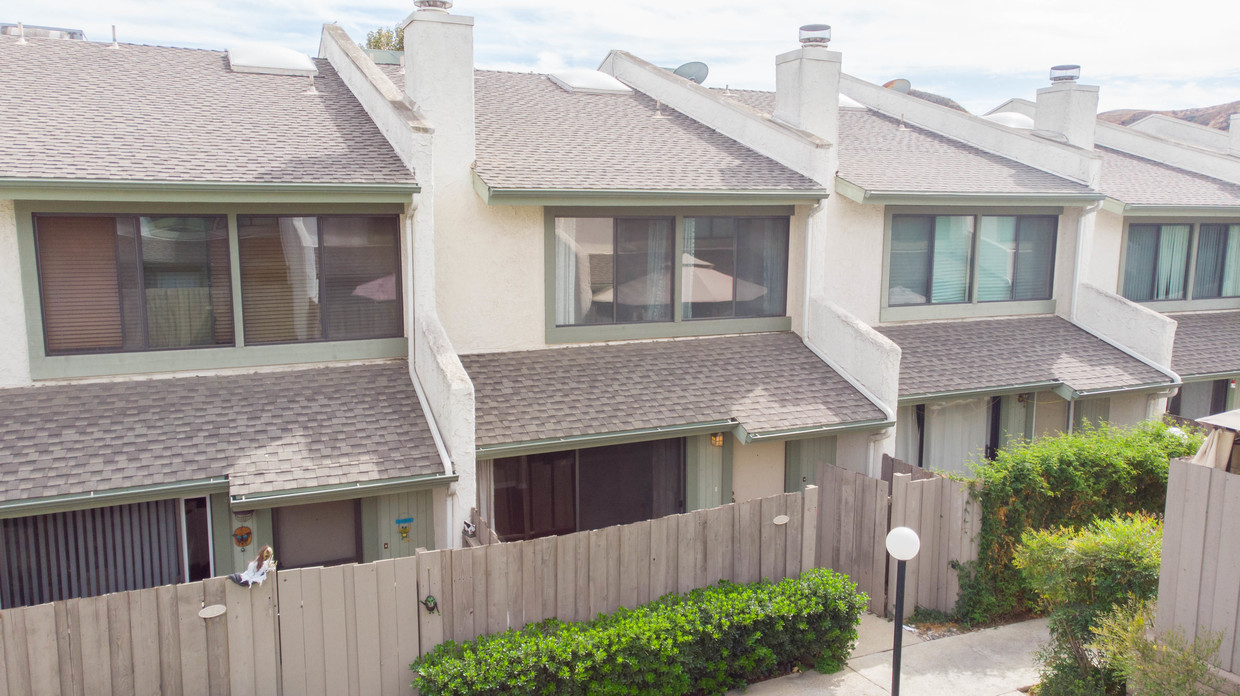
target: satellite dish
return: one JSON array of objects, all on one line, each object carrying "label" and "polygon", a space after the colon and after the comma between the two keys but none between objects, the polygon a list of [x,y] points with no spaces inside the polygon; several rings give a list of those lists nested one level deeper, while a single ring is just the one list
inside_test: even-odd
[{"label": "satellite dish", "polygon": [[674,74],[698,84],[702,84],[708,75],[709,70],[707,65],[702,62],[695,61],[688,62],[680,66],[673,71]]},{"label": "satellite dish", "polygon": [[911,89],[911,84],[909,80],[900,78],[889,81],[882,86],[884,87],[905,94],[909,93]]}]

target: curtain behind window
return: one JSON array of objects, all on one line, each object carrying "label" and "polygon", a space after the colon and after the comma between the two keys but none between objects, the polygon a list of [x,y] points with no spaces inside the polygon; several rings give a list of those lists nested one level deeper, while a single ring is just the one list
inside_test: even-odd
[{"label": "curtain behind window", "polygon": [[926,468],[956,473],[968,473],[970,463],[977,461],[983,455],[989,435],[989,413],[988,398],[979,398],[926,404],[925,460],[922,464]]},{"label": "curtain behind window", "polygon": [[1158,255],[1157,276],[1155,288],[1155,299],[1183,299],[1185,295],[1185,285],[1191,226],[1186,225],[1162,225],[1160,233]]},{"label": "curtain behind window", "polygon": [[669,219],[617,219],[615,243],[616,250],[615,309],[615,321],[620,323],[631,322],[668,321],[672,320],[671,303],[671,282],[674,222]]},{"label": "curtain behind window", "polygon": [[1012,300],[1012,286],[1016,268],[1017,218],[1013,216],[984,216],[980,218],[979,229],[977,298],[979,302]]},{"label": "curtain behind window", "polygon": [[782,316],[786,310],[788,242],[789,235],[787,219],[758,218],[737,220],[736,297],[736,316]]},{"label": "curtain behind window", "polygon": [[1054,271],[1054,252],[1058,223],[1057,217],[1021,217],[1019,221],[1018,245],[1016,252],[1016,275],[1014,285],[1013,300],[1027,300],[1050,299],[1053,293],[1052,287]]},{"label": "curtain behind window", "polygon": [[972,250],[974,217],[969,216],[939,216],[935,218],[933,264],[930,302],[937,303],[967,302],[969,298],[970,272]]},{"label": "curtain behind window", "polygon": [[1228,238],[1222,276],[1222,296],[1227,297],[1233,297],[1240,296],[1240,225],[1228,225]]},{"label": "curtain behind window", "polygon": [[888,304],[892,306],[926,303],[929,296],[929,250],[934,218],[929,216],[897,216],[893,218],[889,270]]},{"label": "curtain behind window", "polygon": [[396,217],[333,217],[322,218],[324,295],[322,320],[326,339],[357,339],[401,336],[403,326],[398,279],[398,222]]},{"label": "curtain behind window", "polygon": [[1141,301],[1154,299],[1154,275],[1156,259],[1158,254],[1158,232],[1156,226],[1132,225],[1129,229],[1126,250],[1125,261],[1123,295],[1130,300]]},{"label": "curtain behind window", "polygon": [[920,466],[919,451],[920,434],[916,416],[916,406],[904,406],[898,408],[896,431],[897,437],[895,445],[895,457],[913,466]]}]

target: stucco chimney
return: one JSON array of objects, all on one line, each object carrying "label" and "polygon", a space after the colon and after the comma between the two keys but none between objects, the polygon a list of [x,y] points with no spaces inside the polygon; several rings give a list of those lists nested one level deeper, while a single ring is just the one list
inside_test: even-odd
[{"label": "stucco chimney", "polygon": [[830,38],[829,25],[811,24],[800,28],[800,48],[777,56],[775,119],[818,136],[833,144],[838,143],[839,114],[839,88],[842,60],[841,53],[827,49]]},{"label": "stucco chimney", "polygon": [[435,130],[434,147],[437,156],[449,160],[443,164],[454,166],[459,156],[467,166],[474,160],[474,87],[473,18],[447,13],[453,3],[449,0],[417,0],[415,4],[418,9],[407,18],[404,28],[405,64],[405,90]]},{"label": "stucco chimney", "polygon": [[1035,133],[1059,135],[1069,144],[1089,151],[1094,148],[1099,93],[1099,87],[1078,84],[1080,69],[1077,65],[1062,65],[1051,68],[1051,86],[1037,90],[1035,117]]},{"label": "stucco chimney", "polygon": [[1240,157],[1240,113],[1230,115],[1229,128],[1229,151],[1231,155]]}]

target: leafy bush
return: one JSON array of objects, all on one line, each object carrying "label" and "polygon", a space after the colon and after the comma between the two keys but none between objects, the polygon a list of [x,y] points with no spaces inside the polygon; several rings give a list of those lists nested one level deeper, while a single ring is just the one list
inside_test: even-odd
[{"label": "leafy bush", "polygon": [[725,582],[682,595],[671,594],[636,609],[623,609],[588,622],[565,623],[555,619],[462,643],[445,642],[411,666],[417,675],[413,685],[425,696],[504,694],[719,694],[755,679],[773,675],[796,665],[814,665],[827,670],[839,670],[850,652],[867,599],[847,577],[825,569],[815,569],[775,584],[764,582],[742,585]]},{"label": "leafy bush", "polygon": [[1161,513],[1164,509],[1169,458],[1192,456],[1202,441],[1196,433],[1185,436],[1171,432],[1164,423],[1150,422],[1128,430],[1106,426],[1020,444],[1000,451],[995,461],[978,465],[973,493],[981,500],[982,522],[978,560],[961,569],[961,595],[956,608],[957,618],[969,624],[985,623],[1028,610],[1033,604],[1029,589],[1012,564],[1013,555],[1025,531],[1084,525],[1120,513]]},{"label": "leafy bush", "polygon": [[1122,694],[1124,681],[1121,672],[1095,648],[1092,630],[1102,624],[1102,618],[1133,599],[1145,600],[1156,596],[1161,554],[1162,527],[1160,520],[1150,515],[1137,514],[1100,520],[1081,531],[1072,528],[1026,532],[1013,561],[1050,615],[1051,644],[1039,654],[1042,679],[1038,694],[1045,696],[1076,696],[1080,694]]},{"label": "leafy bush", "polygon": [[1167,632],[1155,643],[1149,635],[1153,622],[1153,601],[1132,601],[1099,618],[1097,625],[1090,627],[1096,638],[1090,647],[1102,655],[1106,663],[1124,677],[1129,691],[1144,696],[1164,696],[1211,695],[1222,692],[1223,682],[1211,669],[1211,662],[1222,640],[1222,633],[1199,636],[1191,644],[1178,629]]}]

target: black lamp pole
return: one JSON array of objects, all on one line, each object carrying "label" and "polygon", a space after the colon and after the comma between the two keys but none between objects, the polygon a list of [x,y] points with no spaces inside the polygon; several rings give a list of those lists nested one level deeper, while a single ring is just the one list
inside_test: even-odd
[{"label": "black lamp pole", "polygon": [[900,690],[900,678],[902,643],[903,617],[905,586],[906,561],[898,559],[896,585],[895,612],[895,630],[893,646],[893,659],[891,696],[899,696]]}]

